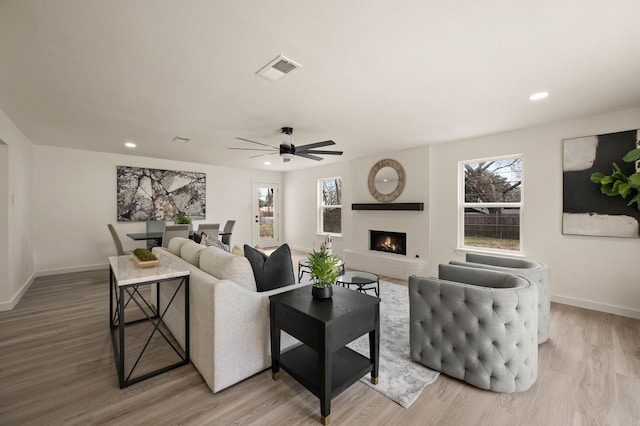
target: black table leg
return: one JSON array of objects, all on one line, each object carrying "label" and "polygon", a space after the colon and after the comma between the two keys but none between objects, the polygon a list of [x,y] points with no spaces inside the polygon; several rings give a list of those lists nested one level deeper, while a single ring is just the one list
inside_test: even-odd
[{"label": "black table leg", "polygon": [[333,361],[332,359],[333,353],[332,349],[328,343],[332,341],[332,331],[330,326],[325,327],[325,334],[319,359],[320,366],[320,392],[321,414],[321,423],[327,426],[330,422],[331,400],[332,379]]},{"label": "black table leg", "polygon": [[374,330],[369,332],[370,358],[373,364],[372,368],[371,377],[371,383],[378,384],[379,380],[378,376],[379,372],[379,361],[380,329],[380,322],[379,305],[377,305],[375,309],[375,315]]},{"label": "black table leg", "polygon": [[280,328],[276,327],[275,322],[274,306],[272,303],[270,306],[270,327],[271,349],[272,367],[271,365],[272,375],[272,379],[277,381],[280,377],[280,355],[281,337]]},{"label": "black table leg", "polygon": [[118,306],[119,314],[118,322],[119,330],[119,351],[118,372],[120,389],[124,387],[125,379],[124,380],[125,360],[125,337],[124,333],[125,327],[125,319],[124,312],[125,308],[124,303],[124,287],[119,287],[119,302]]}]

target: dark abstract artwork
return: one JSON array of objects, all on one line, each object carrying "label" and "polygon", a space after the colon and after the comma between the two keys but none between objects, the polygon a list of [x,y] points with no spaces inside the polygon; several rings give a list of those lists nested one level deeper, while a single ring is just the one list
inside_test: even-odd
[{"label": "dark abstract artwork", "polygon": [[202,173],[154,169],[123,166],[117,166],[117,218],[119,222],[157,220],[166,221],[174,219],[178,212],[182,212],[194,219],[202,219],[206,217],[206,174]]},{"label": "dark abstract artwork", "polygon": [[630,130],[621,132],[563,140],[563,234],[640,238],[640,212],[635,205],[627,206],[627,201],[619,196],[611,197],[602,193],[598,184],[594,184],[590,179],[592,173],[599,172],[611,174],[615,162],[627,177],[635,172],[635,164],[623,162],[622,157],[629,151],[637,147],[636,143],[640,138],[640,130]]}]

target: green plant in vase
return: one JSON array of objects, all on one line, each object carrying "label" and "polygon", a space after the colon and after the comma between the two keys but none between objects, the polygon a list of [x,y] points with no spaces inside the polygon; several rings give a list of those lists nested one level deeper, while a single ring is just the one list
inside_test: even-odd
[{"label": "green plant in vase", "polygon": [[191,219],[189,216],[182,212],[180,212],[175,216],[174,221],[174,223],[177,224],[191,224]]},{"label": "green plant in vase", "polygon": [[308,256],[308,264],[313,285],[312,292],[313,297],[318,298],[331,298],[333,291],[333,285],[340,274],[340,270],[338,266],[338,261],[337,257],[322,251],[314,251]]}]

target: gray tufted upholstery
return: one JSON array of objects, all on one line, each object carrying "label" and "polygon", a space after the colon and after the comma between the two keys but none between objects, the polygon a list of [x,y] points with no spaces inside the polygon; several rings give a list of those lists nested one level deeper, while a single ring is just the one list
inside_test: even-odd
[{"label": "gray tufted upholstery", "polygon": [[483,389],[507,393],[525,391],[536,381],[538,364],[537,321],[538,287],[525,278],[501,272],[450,265],[439,265],[439,278],[426,278],[414,276],[409,277],[410,323],[410,356],[412,360]]},{"label": "gray tufted upholstery", "polygon": [[509,258],[487,255],[467,253],[466,258],[466,262],[461,262],[451,261],[450,264],[495,270],[524,276],[538,285],[539,300],[538,305],[538,345],[544,342],[549,338],[550,310],[550,269],[546,264],[533,260]]}]

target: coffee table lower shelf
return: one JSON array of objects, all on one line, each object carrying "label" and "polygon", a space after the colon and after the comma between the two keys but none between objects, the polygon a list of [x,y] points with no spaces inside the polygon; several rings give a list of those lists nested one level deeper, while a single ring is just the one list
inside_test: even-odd
[{"label": "coffee table lower shelf", "polygon": [[[294,378],[317,397],[321,398],[320,382],[320,373],[318,366],[320,361],[318,352],[303,344],[280,355],[280,367]],[[371,373],[373,364],[370,359],[344,346],[333,353],[331,388],[331,398],[338,395],[367,374]]]}]

